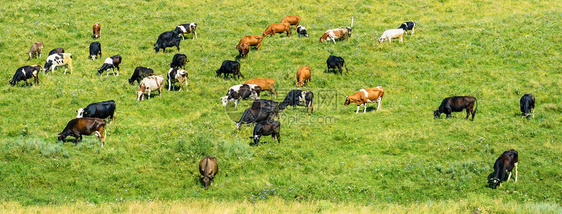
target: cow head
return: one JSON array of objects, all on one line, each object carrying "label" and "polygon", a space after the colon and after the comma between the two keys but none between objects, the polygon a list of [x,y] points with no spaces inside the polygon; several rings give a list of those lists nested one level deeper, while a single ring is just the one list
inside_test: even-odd
[{"label": "cow head", "polygon": [[259,145],[260,137],[262,136],[258,135],[254,135],[253,137],[249,137],[249,138],[254,140],[254,145]]},{"label": "cow head", "polygon": [[241,127],[241,123],[238,122],[236,123],[236,127],[239,131]]},{"label": "cow head", "polygon": [[352,101],[352,98],[349,98],[349,96],[346,96],[346,100],[344,104],[345,106],[349,105]]},{"label": "cow head", "polygon": [[228,96],[223,96],[225,97],[221,97],[222,105],[225,106],[227,105],[228,101]]},{"label": "cow head", "polygon": [[500,186],[500,182],[501,183],[499,178],[491,178],[488,182],[490,186],[492,189],[496,189],[499,184]]},{"label": "cow head", "polygon": [[77,118],[82,118],[85,114],[84,110],[85,109],[81,108],[76,111],[77,113],[76,119]]},{"label": "cow head", "polygon": [[386,39],[382,37],[378,39],[378,42],[379,44],[385,41]]},{"label": "cow head", "polygon": [[207,176],[203,176],[202,175],[201,180],[204,184],[205,189],[208,189],[208,187],[211,181],[212,181],[214,177],[213,175],[209,175]]},{"label": "cow head", "polygon": [[61,141],[64,142],[66,138],[66,137],[62,132],[58,134],[58,141],[61,142]]},{"label": "cow head", "polygon": [[260,98],[256,91],[252,91],[249,97],[254,100],[259,100]]},{"label": "cow head", "polygon": [[433,111],[434,113],[434,118],[440,118],[441,112],[438,110]]},{"label": "cow head", "polygon": [[297,82],[296,85],[300,87],[303,87],[304,85],[304,83],[302,82]]},{"label": "cow head", "polygon": [[15,86],[16,82],[17,81],[14,81],[13,79],[9,81],[9,82],[11,86]]},{"label": "cow head", "polygon": [[47,60],[45,64],[43,69],[46,74],[48,70],[53,64],[53,61],[51,60]]}]

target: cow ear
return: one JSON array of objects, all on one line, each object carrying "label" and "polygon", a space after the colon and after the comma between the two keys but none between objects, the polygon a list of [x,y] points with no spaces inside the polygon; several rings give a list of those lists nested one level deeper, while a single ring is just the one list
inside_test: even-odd
[{"label": "cow ear", "polygon": [[251,139],[253,139],[253,137],[248,137]]}]

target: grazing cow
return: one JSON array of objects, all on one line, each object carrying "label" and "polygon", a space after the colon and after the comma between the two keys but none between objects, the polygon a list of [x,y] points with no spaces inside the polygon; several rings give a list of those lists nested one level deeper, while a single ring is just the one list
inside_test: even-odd
[{"label": "grazing cow", "polygon": [[95,118],[74,118],[68,122],[66,127],[62,132],[58,134],[58,141],[64,143],[67,136],[71,136],[75,138],[75,145],[77,145],[79,140],[82,140],[82,135],[89,135],[94,134],[100,139],[101,143],[101,147],[103,147],[105,139],[104,135],[104,131],[106,123],[105,119]]},{"label": "grazing cow", "polygon": [[29,57],[28,60],[32,58],[37,58],[37,56],[41,57],[41,53],[44,46],[43,42],[39,41],[40,42],[35,42],[31,47],[29,52],[28,53]]},{"label": "grazing cow", "polygon": [[306,81],[310,81],[311,79],[311,68],[308,66],[304,66],[300,68],[299,69],[297,72],[297,81],[296,85],[300,87],[303,87]]},{"label": "grazing cow", "polygon": [[265,37],[268,35],[272,36],[276,34],[277,33],[284,33],[284,32],[288,35],[286,36],[291,36],[290,25],[291,24],[284,22],[286,23],[275,23],[268,26],[268,28],[261,34]]},{"label": "grazing cow", "polygon": [[534,115],[533,113],[535,106],[535,98],[533,95],[529,94],[525,94],[520,100],[520,108],[523,116],[526,116],[527,120],[532,115],[534,119]]},{"label": "grazing cow", "polygon": [[138,84],[140,84],[140,81],[146,77],[154,75],[153,69],[145,67],[139,67],[141,66],[137,67],[136,67],[132,76],[129,80],[128,80],[130,84],[133,84],[135,80]]},{"label": "grazing cow", "polygon": [[256,108],[264,108],[273,112],[275,117],[276,116],[279,120],[280,119],[279,114],[278,114],[280,110],[279,109],[279,103],[275,101],[271,100],[259,99],[258,100],[254,100],[251,107]]},{"label": "grazing cow", "polygon": [[184,54],[175,54],[173,58],[173,60],[171,64],[170,62],[170,67],[173,68],[180,68],[185,69],[185,66],[188,61],[189,63],[189,60],[187,60],[187,56]]},{"label": "grazing cow", "polygon": [[404,30],[400,28],[398,29],[394,29],[386,30],[381,36],[378,40],[379,44],[387,40],[388,40],[390,44],[393,38],[399,38],[399,42],[403,42],[403,38]]},{"label": "grazing cow", "polygon": [[216,158],[211,156],[207,156],[201,160],[199,165],[199,169],[201,176],[201,180],[204,184],[205,189],[208,189],[208,187],[212,181],[213,181],[214,177],[218,171],[218,166]]},{"label": "grazing cow", "polygon": [[[330,70],[330,68],[339,69],[340,75],[341,77],[342,75],[342,67],[345,67],[346,71],[348,71],[347,67],[346,67],[344,59],[342,57],[334,56],[331,55],[327,60],[328,73]],[[337,70],[336,73],[337,75]]]},{"label": "grazing cow", "polygon": [[407,31],[409,30],[413,31],[411,33],[412,36],[414,33],[415,22],[411,21],[409,22],[405,22],[400,25],[399,29],[403,29],[407,35]]},{"label": "grazing cow", "polygon": [[469,115],[472,114],[472,119],[473,121],[477,108],[477,101],[475,97],[469,96],[456,96],[450,97],[444,99],[441,104],[438,110],[434,111],[434,118],[440,118],[441,113],[446,113],[446,118],[450,117],[452,112],[461,112],[465,109],[467,113],[466,119],[468,119]]},{"label": "grazing cow", "polygon": [[254,144],[259,147],[259,143],[261,136],[266,136],[270,135],[272,136],[272,140],[273,142],[277,136],[278,144],[280,144],[280,122],[278,121],[273,121],[271,122],[266,120],[258,123],[255,125],[254,129],[252,138],[254,139]]},{"label": "grazing cow", "polygon": [[93,36],[91,36],[95,39],[99,38],[100,37],[100,33],[101,25],[99,23],[95,23],[93,26]]},{"label": "grazing cow", "polygon": [[34,79],[34,83],[37,84],[39,83],[38,74],[38,72],[43,69],[38,65],[32,65],[30,66],[24,66],[17,69],[16,72],[13,77],[9,82],[11,86],[15,86],[16,85],[21,81],[25,81],[27,87],[28,84],[27,79],[30,79],[32,76]]},{"label": "grazing cow", "polygon": [[282,19],[281,23],[289,23],[290,25],[299,26],[301,18],[300,16],[287,16]]},{"label": "grazing cow", "polygon": [[255,46],[258,51],[260,50],[262,39],[263,41],[264,36],[260,35],[253,35],[249,36],[245,36],[241,38],[237,46],[236,47],[239,51],[240,55],[243,57],[245,57],[249,51],[250,46]]},{"label": "grazing cow", "polygon": [[161,96],[163,86],[164,76],[160,75],[155,75],[157,76],[150,76],[143,79],[140,84],[140,89],[137,93],[137,100],[141,102],[144,98],[143,94],[147,94],[149,100],[150,98],[151,91],[157,90],[159,92],[159,96]]},{"label": "grazing cow", "polygon": [[255,84],[261,87],[262,91],[268,90],[266,91],[268,91],[276,96],[277,96],[277,92],[275,90],[275,80],[273,79],[257,78],[253,78],[255,79],[250,79],[243,83],[246,84]]},{"label": "grazing cow", "polygon": [[354,94],[349,96],[346,96],[346,100],[344,104],[346,106],[353,102],[357,104],[357,109],[356,114],[357,114],[359,110],[361,105],[364,105],[364,113],[366,113],[367,106],[366,105],[371,102],[377,101],[378,105],[376,111],[380,110],[382,99],[384,94],[384,90],[383,87],[379,86],[374,88],[362,89],[358,91]]},{"label": "grazing cow", "polygon": [[303,36],[305,37],[309,37],[308,32],[307,34],[307,29],[304,27],[300,25],[296,28],[296,29],[299,37]]},{"label": "grazing cow", "polygon": [[101,49],[101,45],[100,43],[96,41],[97,42],[92,42],[89,47],[89,51],[91,59],[93,60],[97,59],[96,58],[98,54],[100,59],[102,56]]},{"label": "grazing cow", "polygon": [[253,84],[239,84],[241,85],[237,85],[230,87],[226,95],[227,96],[221,97],[221,99],[223,106],[226,106],[228,103],[230,101],[235,103],[235,108],[237,107],[240,102],[240,99],[246,99],[251,98],[255,100],[260,99],[261,87],[257,85]]},{"label": "grazing cow", "polygon": [[518,170],[517,172],[518,160],[518,152],[512,149],[504,152],[495,162],[494,167],[494,171],[492,177],[489,181],[490,187],[494,189],[499,185],[500,187],[506,173],[506,172],[510,172],[507,179],[506,182],[510,180],[512,170],[515,169],[515,182],[517,182],[517,178]]},{"label": "grazing cow", "polygon": [[73,70],[72,61],[72,54],[70,53],[60,53],[56,54],[53,54],[49,56],[46,60],[46,62],[43,69],[47,75],[48,70],[52,70],[51,71],[53,74],[55,69],[57,67],[65,66],[65,69],[64,74],[65,74],[69,66],[70,68],[70,72],[71,74]]},{"label": "grazing cow", "polygon": [[334,41],[337,39],[342,39],[346,40],[347,38],[351,37],[353,24],[353,18],[352,16],[351,27],[342,27],[335,29],[328,30],[320,37],[319,42],[322,42],[326,40],[331,40],[335,43],[333,44],[337,43]]},{"label": "grazing cow", "polygon": [[89,104],[87,107],[78,109],[76,118],[98,118],[105,119],[108,117],[113,120],[114,118],[114,114],[116,107],[115,101],[113,100],[108,100],[110,101],[106,101],[94,103]]},{"label": "grazing cow", "polygon": [[[106,76],[108,76],[108,70],[111,69],[114,75],[117,76],[119,76],[119,72],[120,70],[119,66],[122,61],[122,57],[119,55],[115,55],[111,57],[105,59],[103,66],[98,69],[98,75],[100,75],[105,71],[107,71]],[[115,75],[115,71],[114,70],[116,67],[118,70],[117,74]]]},{"label": "grazing cow", "polygon": [[236,79],[238,79],[236,77],[240,78],[240,75],[242,78],[246,78],[241,74],[240,69],[240,63],[236,61],[224,60],[220,68],[217,70],[216,71],[217,77],[220,77],[222,73],[223,75],[224,73],[224,79],[226,79],[227,78],[229,74],[233,74],[233,78]]},{"label": "grazing cow", "polygon": [[179,68],[181,69],[175,68],[171,68],[168,73],[167,75],[169,88],[168,87],[169,92],[173,88],[174,91],[175,89],[175,82],[179,82],[180,86],[179,92],[180,90],[181,92],[183,83],[185,82],[185,86],[187,92],[188,90],[188,74],[186,70]]},{"label": "grazing cow", "polygon": [[50,56],[51,55],[60,53],[64,53],[64,49],[62,48],[57,48],[53,49],[50,51],[48,55]]},{"label": "grazing cow", "polygon": [[177,26],[175,30],[179,35],[181,32],[182,40],[184,40],[184,33],[192,33],[193,35],[192,41],[193,40],[197,38],[196,27],[197,29],[197,23],[191,23],[187,24],[182,24]]},{"label": "grazing cow", "polygon": [[300,106],[305,106],[310,113],[313,113],[313,100],[314,96],[312,92],[311,91],[291,90],[287,95],[283,102],[279,105],[279,110],[284,110],[287,106],[291,105],[295,109],[297,105]]},{"label": "grazing cow", "polygon": [[264,121],[270,121],[274,120],[272,118],[275,114],[275,113],[271,108],[263,107],[250,107],[245,110],[239,121],[236,122],[236,127],[239,131],[243,124],[249,124],[258,123]]},{"label": "grazing cow", "polygon": [[175,31],[167,31],[161,34],[160,34],[157,41],[154,45],[155,52],[158,53],[160,49],[163,49],[163,52],[165,52],[165,48],[169,47],[173,47],[176,46],[178,51],[180,50],[180,47],[179,47],[181,40],[178,36],[178,33]]}]

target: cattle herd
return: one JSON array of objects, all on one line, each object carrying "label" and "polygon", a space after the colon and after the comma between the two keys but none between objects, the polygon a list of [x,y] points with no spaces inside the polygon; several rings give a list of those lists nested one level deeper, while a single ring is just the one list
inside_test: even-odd
[{"label": "cattle herd", "polygon": [[[303,106],[312,114],[314,94],[310,91],[291,90],[282,102],[260,99],[261,91],[268,91],[276,97],[275,84],[275,79],[260,78],[248,80],[242,84],[231,86],[224,97],[220,98],[223,106],[227,106],[228,102],[233,102],[236,109],[241,100],[250,98],[254,100],[251,107],[245,109],[241,117],[236,123],[236,128],[240,129],[243,124],[255,124],[253,134],[250,138],[254,141],[253,145],[258,146],[261,137],[270,135],[280,143],[280,121],[275,121],[275,117],[279,118],[279,112],[285,110],[289,106]],[[69,121],[63,131],[58,134],[58,140],[64,142],[67,136],[74,136],[76,145],[83,135],[95,134],[99,139],[103,148],[105,140],[105,134],[106,118],[114,119],[116,103],[112,100],[91,104],[78,110],[76,118]],[[34,65],[19,67],[10,82],[10,86],[16,86],[22,80],[28,85],[27,79],[34,78],[34,85],[39,84],[38,74],[42,70],[45,74],[54,73],[56,68],[65,66],[65,74],[69,67],[72,74],[72,53],[65,53],[64,48],[56,48],[50,51],[44,66]],[[281,23],[273,23],[260,35],[243,36],[236,47],[241,58],[247,57],[251,46],[259,51],[262,40],[266,37],[281,33],[291,36],[291,26],[295,26],[299,36],[308,37],[307,29],[300,24],[302,18],[298,16],[287,16],[282,19]],[[138,66],[128,81],[131,85],[136,81],[139,86],[137,93],[137,100],[142,101],[146,93],[149,99],[152,91],[157,91],[160,96],[164,85],[164,75],[155,75],[153,69]],[[439,118],[442,113],[446,114],[446,119],[450,117],[452,112],[459,112],[466,110],[466,120],[471,114],[473,121],[477,110],[477,98],[470,96],[453,96],[444,99],[438,109],[434,111],[434,117]],[[504,180],[505,173],[509,172],[507,180],[511,177],[511,172],[515,168],[515,181],[517,181],[518,152],[512,149],[503,153],[496,161],[494,165],[494,171],[489,181],[490,187],[495,188]],[[165,32],[159,35],[154,47],[156,54],[161,49],[165,52],[166,47],[176,47],[179,52],[180,41],[185,39],[185,33],[193,33],[193,39],[197,38],[197,23],[177,25],[174,30]],[[181,92],[184,82],[186,91],[188,90],[188,73],[185,69],[185,65],[189,61],[185,54],[174,54],[167,76],[168,90],[174,90],[177,81]],[[357,104],[356,115],[363,104],[365,114],[368,103],[377,101],[376,111],[380,110],[382,101],[385,91],[383,87],[378,87],[361,89],[354,94],[346,97],[344,105]],[[199,169],[202,176],[201,179],[206,189],[218,171],[218,166],[216,157],[207,156],[200,161]],[[377,41],[380,43],[398,38],[403,43],[404,32],[410,31],[412,37],[416,24],[412,22],[403,22],[398,29],[386,30]],[[225,60],[216,72],[216,77],[228,78],[230,74],[234,79],[245,78],[240,71],[240,62],[236,61]],[[328,41],[345,40],[352,36],[353,18],[350,27],[342,27],[328,30],[320,37],[319,42]],[[118,77],[122,58],[119,54],[107,58],[98,70],[99,75],[110,70]],[[520,108],[523,115],[529,120],[533,112],[536,98],[530,94],[525,94],[520,100]],[[346,68],[344,58],[330,55],[326,62],[328,73],[331,69],[343,76],[342,68]],[[297,81],[296,86],[303,87],[306,83],[311,81],[311,68],[303,65],[297,72]],[[89,47],[90,59],[102,58],[101,44],[96,41],[91,43]],[[28,53],[29,59],[40,57],[44,46],[43,42],[35,42]],[[101,27],[100,23],[94,23],[92,39],[99,39]]]}]

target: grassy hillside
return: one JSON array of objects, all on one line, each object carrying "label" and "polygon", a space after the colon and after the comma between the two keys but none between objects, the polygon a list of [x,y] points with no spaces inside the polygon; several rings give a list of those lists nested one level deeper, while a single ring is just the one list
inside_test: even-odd
[{"label": "grassy hillside", "polygon": [[[70,204],[80,200],[99,204],[124,201],[135,204],[153,200],[224,201],[233,207],[242,202],[261,203],[272,198],[282,202],[317,203],[329,208],[348,203],[364,206],[394,206],[405,211],[420,206],[458,202],[459,211],[473,211],[477,205],[490,212],[497,203],[558,209],[562,198],[561,174],[562,74],[561,1],[354,1],[321,1],[307,2],[267,1],[256,5],[237,0],[216,2],[144,1],[121,2],[109,1],[23,1],[3,2],[0,20],[0,58],[4,65],[0,70],[0,154],[0,202],[16,202],[25,205]],[[270,136],[261,138],[266,143],[256,147],[250,146],[253,127],[246,126],[238,132],[233,121],[251,101],[243,102],[242,108],[222,107],[219,99],[229,87],[244,81],[214,77],[223,60],[233,60],[238,53],[234,47],[242,36],[260,34],[269,24],[279,22],[285,15],[299,15],[311,38],[280,35],[265,38],[260,51],[252,50],[247,58],[240,61],[245,78],[275,78],[280,93],[277,99],[266,94],[261,98],[282,100],[289,90],[296,89],[296,69],[305,65],[312,67],[312,81],[304,88],[315,93],[315,112],[309,115],[301,108],[285,110],[281,116],[281,144],[272,143]],[[188,55],[189,92],[167,91],[141,102],[136,101],[136,87],[126,82],[136,66],[150,67],[164,76],[176,50],[154,54],[153,46],[159,34],[187,22],[198,22],[198,40],[182,40],[180,53]],[[87,136],[77,145],[57,142],[56,136],[76,114],[75,110],[92,103],[111,99],[117,102],[116,120],[107,125],[107,141],[103,149],[94,136]],[[40,74],[40,85],[11,87],[8,82],[18,67],[34,64],[44,65],[48,52],[61,46],[75,58],[73,74],[63,74],[61,68],[52,74]],[[519,181],[506,183],[496,191],[487,187],[487,178],[493,171],[493,163],[502,152],[513,148],[519,151]],[[464,121],[464,113],[455,113],[452,119],[434,119],[432,113],[446,96],[467,95],[478,97],[478,110],[475,121]],[[380,112],[370,104],[367,114],[354,114],[356,106],[343,106],[345,98],[360,89],[383,85],[386,91]],[[198,161],[206,155],[217,156],[220,170],[212,186],[206,192],[199,182]],[[403,43],[376,43],[384,30],[398,27],[403,21],[417,22],[416,34],[406,36]],[[325,30],[349,25],[353,16],[353,37],[335,44],[317,42]],[[92,27],[95,22],[101,23],[102,60],[87,59]],[[115,54],[123,56],[120,76],[96,75],[104,59]],[[519,100],[524,93],[532,93],[537,99],[535,117],[528,121],[520,117]],[[349,71],[342,76],[326,72],[326,60],[330,54],[344,57]],[[27,60],[26,53],[35,41],[45,42],[42,58]]]}]

